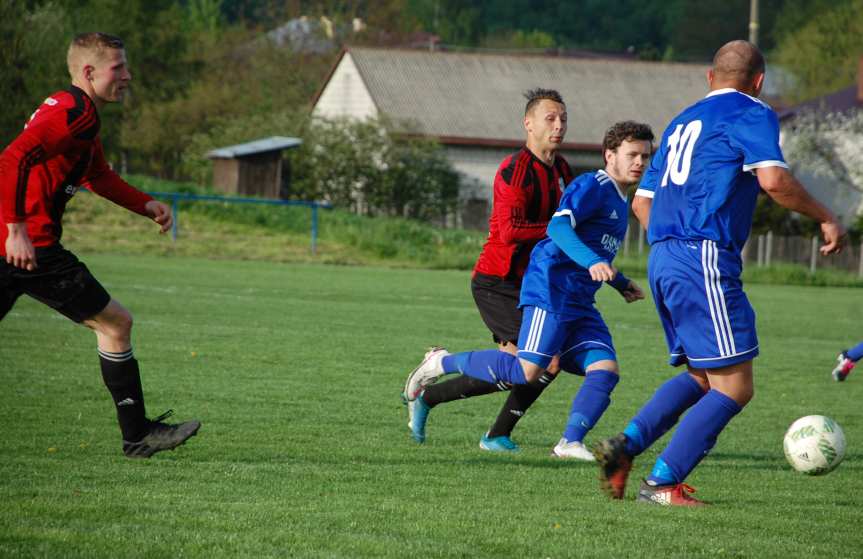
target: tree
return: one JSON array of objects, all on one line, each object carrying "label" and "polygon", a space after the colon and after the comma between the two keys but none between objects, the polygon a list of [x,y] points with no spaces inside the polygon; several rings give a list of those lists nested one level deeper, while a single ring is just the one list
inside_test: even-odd
[{"label": "tree", "polygon": [[46,96],[66,86],[70,82],[66,66],[65,55],[71,33],[71,25],[68,15],[62,7],[54,3],[35,3],[24,0],[4,0],[0,5],[0,73],[0,97],[4,103],[4,110],[0,112],[0,150],[13,140],[21,130],[29,117],[38,107]]},{"label": "tree", "polygon": [[776,51],[776,60],[799,79],[793,95],[793,100],[801,101],[836,91],[855,82],[860,57],[863,52],[863,2],[846,0],[839,3],[816,2],[815,6],[829,8],[800,23],[800,27],[791,27],[791,23],[783,23],[784,35],[780,38]]},{"label": "tree", "polygon": [[455,209],[458,195],[458,176],[445,157],[440,146],[429,140],[393,134],[388,122],[371,120],[364,121],[315,119],[309,121],[302,134],[304,142],[300,150],[291,151],[290,158],[294,181],[291,187],[291,197],[303,199],[328,200],[337,206],[350,209],[364,215],[391,215],[428,220],[442,217]]}]

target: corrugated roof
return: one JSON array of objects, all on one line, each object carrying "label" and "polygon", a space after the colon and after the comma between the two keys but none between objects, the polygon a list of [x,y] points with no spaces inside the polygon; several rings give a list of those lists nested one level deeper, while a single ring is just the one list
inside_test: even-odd
[{"label": "corrugated roof", "polygon": [[600,145],[605,130],[614,122],[630,119],[650,124],[658,136],[677,113],[704,96],[708,88],[705,76],[709,66],[701,64],[665,63],[621,60],[431,52],[365,48],[350,48],[350,53],[378,109],[395,120],[410,120],[421,134],[444,138],[467,138],[500,142],[523,142],[524,134],[520,116],[524,108],[523,91],[536,87],[558,89],[567,104],[569,123],[566,144]]},{"label": "corrugated roof", "polygon": [[795,117],[798,114],[808,111],[828,112],[837,113],[844,112],[863,107],[863,102],[860,97],[860,92],[857,85],[852,85],[839,91],[810,100],[791,107],[779,113],[780,120],[784,120]]},{"label": "corrugated roof", "polygon": [[262,153],[296,147],[302,144],[302,139],[291,137],[274,136],[267,138],[261,139],[246,143],[216,149],[207,153],[207,158],[233,158]]}]

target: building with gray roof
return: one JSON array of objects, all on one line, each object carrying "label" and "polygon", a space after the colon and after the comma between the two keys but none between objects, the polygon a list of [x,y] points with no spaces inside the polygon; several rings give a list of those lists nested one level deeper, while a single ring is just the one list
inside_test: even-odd
[{"label": "building with gray roof", "polygon": [[435,138],[443,145],[451,162],[462,176],[461,200],[468,210],[457,219],[462,226],[484,227],[491,201],[493,177],[502,158],[523,146],[525,135],[523,128],[524,91],[537,87],[557,89],[567,103],[569,125],[563,153],[576,172],[602,167],[601,141],[607,128],[615,122],[628,119],[650,123],[658,137],[669,121],[682,109],[707,94],[706,64],[667,63],[614,59],[439,52],[372,48],[350,48],[343,52],[314,101],[313,115],[328,118],[349,117],[359,119],[387,117],[403,132]]}]

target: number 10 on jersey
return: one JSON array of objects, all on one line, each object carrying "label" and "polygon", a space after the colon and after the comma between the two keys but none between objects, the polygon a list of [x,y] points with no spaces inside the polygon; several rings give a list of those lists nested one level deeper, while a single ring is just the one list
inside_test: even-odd
[{"label": "number 10 on jersey", "polygon": [[685,183],[689,175],[694,146],[701,131],[702,123],[699,119],[685,124],[678,124],[673,132],[668,138],[668,149],[666,169],[661,182],[662,187],[667,186],[669,177],[674,184],[681,186]]}]

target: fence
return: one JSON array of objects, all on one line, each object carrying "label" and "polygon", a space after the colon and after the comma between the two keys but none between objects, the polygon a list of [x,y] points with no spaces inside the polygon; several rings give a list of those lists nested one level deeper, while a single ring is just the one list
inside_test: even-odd
[{"label": "fence", "polygon": [[[828,256],[821,255],[819,249],[823,242],[819,237],[790,237],[776,236],[771,233],[751,236],[744,247],[742,254],[743,263],[760,267],[768,267],[778,262],[802,265],[807,267],[813,275],[817,269],[827,268],[843,270],[857,274],[858,277],[863,278],[863,241],[857,246],[847,246],[841,253]],[[645,232],[636,221],[631,221],[624,242],[622,255],[626,257],[630,256],[634,251],[639,257],[647,252],[646,237]]]},{"label": "fence", "polygon": [[172,238],[175,242],[179,234],[179,218],[180,214],[179,201],[201,201],[231,203],[289,206],[304,206],[311,208],[311,253],[316,255],[318,231],[318,208],[330,209],[333,207],[328,203],[310,201],[280,200],[238,197],[228,197],[212,195],[202,195],[182,193],[160,192],[146,192],[152,197],[162,199],[170,199],[173,213]]}]

